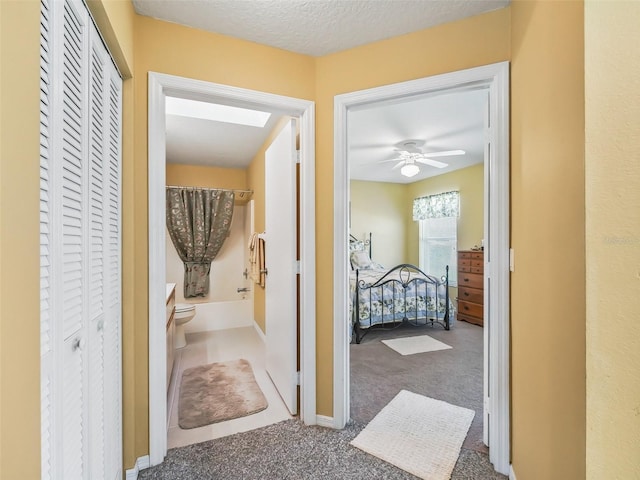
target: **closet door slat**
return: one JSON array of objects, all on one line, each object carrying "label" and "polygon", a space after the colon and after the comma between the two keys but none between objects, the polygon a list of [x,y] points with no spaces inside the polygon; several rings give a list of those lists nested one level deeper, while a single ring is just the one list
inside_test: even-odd
[{"label": "closet door slat", "polygon": [[54,398],[52,386],[53,381],[52,324],[51,272],[52,268],[51,255],[51,216],[50,212],[51,182],[50,176],[51,138],[50,98],[51,88],[51,44],[52,40],[51,27],[51,14],[48,0],[41,0],[40,59],[40,318],[41,390],[41,478],[47,480],[53,478],[52,450],[53,420],[54,416],[53,407]]}]

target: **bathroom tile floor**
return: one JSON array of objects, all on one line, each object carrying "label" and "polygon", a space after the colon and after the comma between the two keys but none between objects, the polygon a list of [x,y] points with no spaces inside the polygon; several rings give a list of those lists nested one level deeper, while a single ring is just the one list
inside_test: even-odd
[{"label": "bathroom tile floor", "polygon": [[[180,447],[259,428],[292,418],[274,386],[265,369],[265,346],[263,340],[253,327],[238,328],[187,334],[187,346],[177,350],[168,394],[168,448]],[[243,358],[251,363],[255,377],[269,404],[268,408],[253,415],[192,429],[181,429],[178,425],[178,403],[180,382],[184,369],[216,362]]]}]

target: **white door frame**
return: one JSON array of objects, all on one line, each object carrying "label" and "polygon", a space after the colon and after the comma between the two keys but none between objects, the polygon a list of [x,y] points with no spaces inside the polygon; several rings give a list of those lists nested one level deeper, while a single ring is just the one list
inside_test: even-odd
[{"label": "white door frame", "polygon": [[489,132],[489,140],[494,149],[485,172],[485,204],[489,205],[489,229],[485,233],[485,283],[491,282],[484,314],[491,320],[484,325],[488,329],[489,351],[489,396],[491,400],[487,407],[490,412],[490,460],[498,472],[509,475],[510,448],[509,319],[509,71],[508,61],[495,64],[339,95],[334,98],[334,383],[334,428],[343,428],[350,416],[349,340],[348,315],[348,217],[347,213],[349,184],[347,129],[347,116],[350,108],[384,100],[397,99],[414,95],[475,87],[486,87],[489,92],[489,103],[492,125]]},{"label": "white door frame", "polygon": [[286,115],[298,117],[300,121],[300,223],[301,272],[300,285],[300,368],[301,418],[304,423],[310,425],[316,424],[315,307],[315,103],[310,101],[153,72],[149,72],[148,83],[148,129],[149,277],[149,423],[150,465],[157,465],[163,461],[167,451],[166,372],[166,332],[164,319],[166,314],[165,225],[166,150],[165,135],[165,96],[169,96],[229,104],[249,108],[276,110]]}]

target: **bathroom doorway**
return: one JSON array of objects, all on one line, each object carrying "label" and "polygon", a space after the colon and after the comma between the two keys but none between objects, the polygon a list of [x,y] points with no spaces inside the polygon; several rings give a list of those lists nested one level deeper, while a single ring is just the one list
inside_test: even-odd
[{"label": "bathroom doorway", "polygon": [[[300,417],[307,424],[316,424],[315,403],[315,287],[314,148],[314,106],[312,102],[161,74],[151,73],[149,77],[149,300],[150,319],[165,315],[166,270],[164,254],[166,239],[164,231],[166,173],[165,168],[165,98],[169,96],[262,110],[276,110],[287,116],[298,118],[300,123],[300,262],[304,273],[300,278],[300,371],[304,373],[300,387]],[[150,464],[155,465],[163,461],[167,449],[166,362],[161,361],[166,357],[166,337],[161,322],[149,322],[150,427]]]}]

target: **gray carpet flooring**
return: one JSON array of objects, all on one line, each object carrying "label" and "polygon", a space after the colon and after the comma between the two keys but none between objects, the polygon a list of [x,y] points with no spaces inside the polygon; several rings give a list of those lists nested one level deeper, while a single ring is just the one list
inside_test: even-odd
[{"label": "gray carpet flooring", "polygon": [[[371,331],[360,345],[351,345],[351,357],[352,421],[341,431],[318,427],[306,427],[297,418],[255,430],[184,447],[169,450],[164,463],[141,472],[138,478],[145,480],[219,479],[230,480],[269,480],[300,479],[308,480],[353,479],[412,479],[417,478],[348,444],[384,406],[402,389],[408,390],[476,410],[476,415],[451,478],[455,480],[503,480],[508,478],[493,471],[482,443],[482,328],[458,321],[452,330],[402,328],[391,331]],[[449,350],[402,356],[379,341],[384,339],[415,335],[426,333],[453,347]]]},{"label": "gray carpet flooring", "polygon": [[[352,423],[340,431],[318,427],[308,427],[293,419],[256,430],[170,450],[163,464],[143,471],[138,478],[146,480],[296,480],[367,479],[394,480],[415,479],[416,477],[360,450],[348,444],[366,425]],[[490,480],[507,478],[492,471],[482,453],[463,448],[451,478],[457,480],[485,479]]]},{"label": "gray carpet flooring", "polygon": [[[373,330],[367,333],[360,345],[350,345],[351,367],[351,418],[358,423],[367,423],[403,389],[473,410],[477,412],[463,446],[486,454],[488,450],[482,441],[483,371],[483,328],[459,320],[448,332],[441,328],[403,326],[393,330]],[[413,336],[426,334],[452,347],[451,349],[403,356],[383,344],[380,340]]]}]

